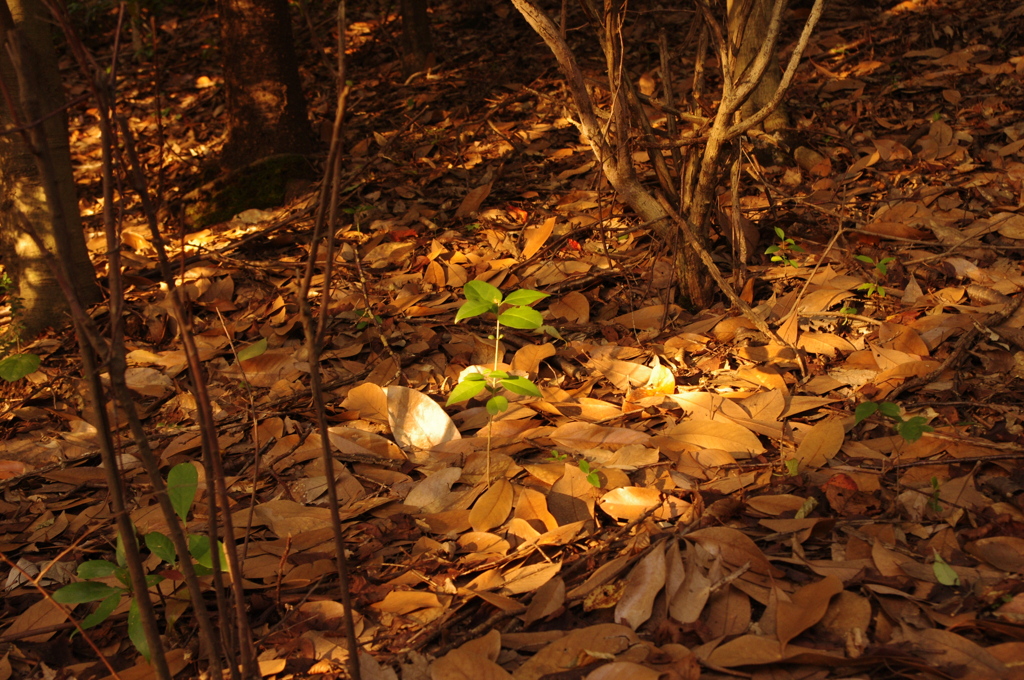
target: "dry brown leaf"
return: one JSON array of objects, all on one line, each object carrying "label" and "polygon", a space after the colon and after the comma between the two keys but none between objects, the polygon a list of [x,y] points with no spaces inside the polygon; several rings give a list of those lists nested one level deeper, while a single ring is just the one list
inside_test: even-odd
[{"label": "dry brown leaf", "polygon": [[834,576],[828,576],[820,581],[804,586],[792,594],[788,602],[779,600],[776,617],[776,635],[784,648],[791,640],[805,630],[818,623],[826,613],[831,598],[843,590],[843,583]]},{"label": "dry brown leaf", "polygon": [[430,680],[511,680],[512,676],[495,663],[500,651],[501,637],[497,630],[492,630],[485,636],[468,642],[435,661],[430,667]]},{"label": "dry brown leaf", "polygon": [[342,403],[342,407],[359,413],[361,418],[388,423],[387,394],[380,386],[372,383],[365,382],[349,390]]},{"label": "dry brown leaf", "polygon": [[663,673],[657,670],[628,661],[614,661],[598,668],[586,676],[585,680],[658,680],[663,677]]},{"label": "dry brown leaf", "polygon": [[470,512],[469,518],[475,532],[486,532],[501,525],[507,518],[512,509],[513,495],[513,486],[505,479],[499,479],[493,483],[489,489],[479,497]]},{"label": "dry brown leaf", "polygon": [[564,581],[561,577],[556,577],[546,583],[538,589],[522,617],[524,624],[528,626],[532,623],[557,613],[564,606],[566,589]]},{"label": "dry brown leaf", "polygon": [[614,449],[631,444],[644,444],[650,440],[650,435],[626,428],[607,427],[590,423],[572,422],[558,427],[550,434],[550,438],[558,445],[576,451],[585,451],[592,448],[607,448]]},{"label": "dry brown leaf", "polygon": [[589,482],[585,473],[580,470],[578,466],[565,463],[563,469],[563,474],[552,486],[548,496],[548,509],[561,526],[580,521],[585,521],[593,519],[594,504],[597,491]]},{"label": "dry brown leaf", "polygon": [[1024,574],[1024,539],[1014,536],[994,536],[980,539],[970,543],[965,546],[966,551],[991,565],[997,569],[1020,574]]},{"label": "dry brown leaf", "polygon": [[557,575],[562,565],[558,562],[550,563],[542,562],[512,569],[504,574],[504,585],[499,593],[508,596],[535,591]]},{"label": "dry brown leaf", "polygon": [[557,218],[553,215],[540,224],[528,227],[524,231],[524,242],[521,257],[523,261],[528,260],[538,253],[543,245],[552,234]]},{"label": "dry brown leaf", "polygon": [[452,421],[439,404],[423,393],[401,386],[391,385],[385,389],[387,396],[387,406],[389,423],[396,442],[401,446],[428,449],[442,443],[461,438],[460,434]]},{"label": "dry brown leaf", "polygon": [[511,365],[512,370],[531,376],[536,374],[539,369],[541,361],[555,355],[556,349],[552,343],[546,343],[541,345],[525,345],[516,352],[512,360]]},{"label": "dry brown leaf", "polygon": [[798,461],[798,469],[802,470],[808,467],[815,468],[820,468],[835,456],[842,448],[845,437],[845,431],[842,423],[837,417],[817,423],[805,433],[792,458]]},{"label": "dry brown leaf", "polygon": [[595,625],[575,630],[567,634],[562,638],[549,644],[523,663],[514,673],[515,680],[538,680],[545,675],[562,671],[579,665],[581,655],[591,656],[595,654],[610,655],[619,654],[638,642],[637,634],[627,626],[609,623]]},{"label": "dry brown leaf", "polygon": [[614,619],[616,623],[622,623],[629,626],[635,630],[651,617],[655,598],[664,586],[667,570],[665,551],[665,541],[653,546],[649,553],[635,566],[626,579],[625,588],[615,609]]},{"label": "dry brown leaf", "polygon": [[449,498],[452,486],[459,480],[462,474],[462,468],[449,467],[438,471],[422,480],[410,491],[405,500],[405,504],[418,508],[428,513],[439,512],[445,505],[444,501]]},{"label": "dry brown leaf", "polygon": [[536,531],[543,533],[558,528],[558,523],[553,515],[549,512],[546,497],[535,489],[524,487],[521,491],[516,506],[514,516],[531,524]]},{"label": "dry brown leaf", "polygon": [[572,291],[554,300],[548,307],[549,312],[556,318],[564,318],[568,323],[585,324],[589,322],[590,318],[590,309],[589,300],[579,292]]},{"label": "dry brown leaf", "polygon": [[456,210],[455,215],[457,219],[465,218],[477,212],[490,193],[493,182],[488,182],[473,189],[465,196]]},{"label": "dry brown leaf", "polygon": [[748,429],[732,422],[689,420],[668,429],[663,435],[692,449],[710,449],[727,451],[735,455],[741,454],[756,455],[763,453],[765,449],[756,436]]},{"label": "dry brown leaf", "polygon": [[662,501],[660,492],[656,488],[628,486],[614,489],[602,496],[598,502],[599,507],[613,518],[631,521],[638,519],[650,510],[660,505]]}]

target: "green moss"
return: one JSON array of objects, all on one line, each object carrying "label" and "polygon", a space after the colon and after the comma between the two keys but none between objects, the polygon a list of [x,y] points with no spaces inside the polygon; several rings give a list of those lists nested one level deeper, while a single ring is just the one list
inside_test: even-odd
[{"label": "green moss", "polygon": [[306,157],[296,154],[283,154],[265,158],[210,182],[186,195],[185,216],[188,224],[196,229],[227,221],[247,209],[265,209],[284,204],[289,183],[295,180],[313,180],[315,176],[312,166]]}]

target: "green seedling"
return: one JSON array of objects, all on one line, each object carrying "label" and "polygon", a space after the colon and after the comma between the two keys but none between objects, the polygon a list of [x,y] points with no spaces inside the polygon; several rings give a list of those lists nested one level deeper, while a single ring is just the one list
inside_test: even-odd
[{"label": "green seedling", "polygon": [[[113,613],[124,597],[130,598],[128,617],[128,635],[136,649],[149,661],[150,651],[142,626],[138,602],[132,591],[132,585],[126,565],[123,541],[119,535],[115,548],[115,561],[103,560],[92,560],[81,563],[76,572],[81,581],[64,586],[52,594],[56,602],[70,606],[99,601],[98,606],[79,623],[83,630],[99,625]],[[178,517],[185,523],[194,503],[198,488],[198,471],[192,464],[181,463],[170,470],[167,480],[167,492]],[[180,579],[180,573],[173,568],[179,561],[171,539],[160,532],[150,532],[143,537],[143,542],[150,553],[171,567],[146,575],[147,587],[153,587],[168,578]],[[213,573],[209,538],[203,534],[188,534],[190,556],[196,574],[201,576]]]},{"label": "green seedling", "polygon": [[855,422],[859,423],[875,414],[879,413],[893,422],[900,437],[909,443],[917,441],[927,432],[931,432],[935,429],[927,424],[927,419],[922,416],[916,416],[906,419],[902,416],[900,407],[892,402],[863,402],[856,407],[855,414]]},{"label": "green seedling", "polygon": [[600,488],[601,484],[599,476],[596,470],[591,467],[588,461],[581,459],[578,463],[579,470],[584,473],[589,484],[596,488]]},{"label": "green seedling", "polygon": [[867,282],[857,286],[856,290],[864,290],[866,295],[870,297],[875,296],[882,298],[886,297],[886,290],[879,282],[880,278],[888,275],[888,265],[896,259],[893,257],[887,257],[880,260],[876,260],[866,255],[858,255],[854,258],[872,266],[876,273],[875,280],[871,282]]},{"label": "green seedling", "polygon": [[504,391],[523,396],[542,397],[541,393],[537,386],[526,377],[514,376],[498,369],[502,326],[525,330],[535,330],[543,327],[543,319],[540,313],[529,306],[549,295],[538,291],[526,289],[516,290],[503,297],[500,290],[485,282],[474,280],[465,285],[463,291],[466,298],[456,315],[455,322],[489,313],[495,314],[494,334],[488,337],[494,342],[493,368],[468,374],[454,387],[447,401],[447,406],[470,400],[485,392],[489,395],[486,401],[488,418],[487,457],[487,479],[489,484],[490,472],[491,427],[494,417],[508,409],[509,403]]},{"label": "green seedling", "polygon": [[942,510],[940,495],[940,487],[938,479],[936,477],[932,477],[930,481],[932,489],[932,493],[928,502],[928,508],[936,513],[940,513]]},{"label": "green seedling", "polygon": [[794,253],[805,253],[804,249],[800,246],[796,244],[795,240],[791,238],[787,238],[783,229],[775,226],[774,231],[779,240],[779,243],[768,247],[764,252],[768,255],[771,255],[771,261],[785,265],[795,267],[800,267],[799,263],[794,257]]},{"label": "green seedling", "polygon": [[363,204],[356,207],[343,208],[342,212],[352,216],[353,224],[353,231],[360,232],[361,234],[361,213],[367,212],[373,210],[375,206]]},{"label": "green seedling", "polygon": [[379,326],[383,320],[381,316],[373,314],[369,309],[362,309],[357,311],[357,319],[362,319],[356,322],[355,326],[357,330],[362,330],[368,327],[372,323]]},{"label": "green seedling", "polygon": [[36,371],[40,364],[40,358],[37,354],[17,352],[21,338],[21,332],[23,325],[20,320],[24,307],[21,298],[14,294],[15,286],[13,280],[5,273],[0,275],[0,299],[5,300],[9,307],[10,323],[0,334],[0,378],[8,382],[13,382],[21,379]]},{"label": "green seedling", "polygon": [[[586,476],[587,481],[596,488],[600,488],[601,484],[600,478],[597,471],[591,467],[588,461],[582,459],[578,461],[578,467]],[[553,461],[559,462],[563,462],[568,459],[568,455],[560,452],[556,450],[552,450],[550,454]]]}]

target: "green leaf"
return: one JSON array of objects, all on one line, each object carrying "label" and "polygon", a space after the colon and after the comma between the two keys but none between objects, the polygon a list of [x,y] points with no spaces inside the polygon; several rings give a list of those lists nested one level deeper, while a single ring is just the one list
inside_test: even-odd
[{"label": "green leaf", "polygon": [[121,599],[123,592],[119,591],[112,594],[103,600],[101,602],[94,611],[84,618],[79,624],[83,630],[91,628],[105,621],[113,612],[117,607]]},{"label": "green leaf", "polygon": [[474,280],[466,283],[463,290],[464,295],[468,301],[486,303],[489,305],[500,305],[503,299],[500,290],[492,285],[482,281]]},{"label": "green leaf", "polygon": [[186,521],[188,513],[192,506],[198,489],[198,469],[190,463],[182,463],[173,467],[168,474],[167,488],[170,499],[176,513],[182,521]]},{"label": "green leaf", "polygon": [[584,474],[588,474],[592,471],[589,462],[581,459],[578,463],[578,467]]},{"label": "green leaf", "polygon": [[590,472],[586,477],[587,481],[595,488],[600,488],[601,484],[599,475],[595,472]]},{"label": "green leaf", "polygon": [[495,380],[504,380],[510,377],[508,373],[504,371],[496,370],[492,370],[488,372],[488,377]]},{"label": "green leaf", "polygon": [[528,289],[522,289],[511,292],[505,299],[504,303],[517,306],[526,306],[538,301],[549,296],[548,294],[539,291]]},{"label": "green leaf", "polygon": [[557,329],[552,326],[548,325],[542,325],[539,330],[548,335],[558,340],[564,341],[563,337],[560,334]]},{"label": "green leaf", "polygon": [[777,252],[781,250],[780,246],[776,245],[772,245],[772,246],[767,247],[763,254],[772,254]]},{"label": "green leaf", "polygon": [[40,364],[40,357],[35,354],[26,354],[13,355],[0,360],[0,377],[9,382],[13,382],[25,377],[37,370]]},{"label": "green leaf", "polygon": [[188,538],[189,540],[189,551],[196,563],[212,569],[212,558],[210,552],[210,545],[208,536],[204,534],[190,534]]},{"label": "green leaf", "polygon": [[938,552],[933,550],[934,557],[933,568],[933,573],[940,584],[948,586],[960,586],[960,581],[959,576],[953,568],[940,556]]},{"label": "green leaf", "polygon": [[487,377],[482,373],[478,372],[474,372],[466,375],[461,381],[486,381]]},{"label": "green leaf", "polygon": [[121,594],[123,590],[93,581],[84,581],[66,585],[53,593],[53,599],[59,603],[76,605],[81,603],[90,602],[106,599],[115,593]]},{"label": "green leaf", "polygon": [[500,323],[511,328],[522,329],[535,329],[543,325],[543,317],[538,311],[528,307],[513,307],[500,314],[498,318]]},{"label": "green leaf", "polygon": [[76,572],[78,577],[86,580],[106,578],[114,575],[117,568],[116,565],[106,560],[90,560],[80,564]]},{"label": "green leaf", "polygon": [[117,566],[113,574],[129,593],[131,589],[130,575],[126,567],[122,566]]},{"label": "green leaf", "polygon": [[261,338],[260,340],[245,347],[238,351],[237,356],[238,361],[243,361],[255,358],[260,356],[266,352],[268,345],[266,338]]},{"label": "green leaf", "polygon": [[[818,503],[817,499],[813,497],[808,497],[803,503],[795,515],[795,519],[804,519],[810,515],[816,507]],[[789,459],[795,463],[797,463],[797,459]]]},{"label": "green leaf", "polygon": [[467,301],[461,306],[456,315],[455,320],[455,324],[462,320],[478,316],[489,311],[497,311],[497,305],[490,303],[479,301]]},{"label": "green leaf", "polygon": [[451,392],[445,405],[450,405],[466,401],[475,397],[483,391],[486,386],[486,382],[478,380],[464,380],[456,385]]},{"label": "green leaf", "polygon": [[146,638],[141,619],[141,612],[139,608],[137,599],[133,598],[129,607],[128,618],[127,620],[129,637],[136,648],[148,663],[150,660],[150,651],[148,641]]},{"label": "green leaf", "polygon": [[496,395],[487,400],[486,405],[486,410],[490,416],[495,416],[503,412],[507,411],[509,404],[507,398],[500,395]]},{"label": "green leaf", "polygon": [[797,476],[799,469],[799,460],[792,458],[786,460],[785,463],[786,470],[788,475],[792,477]]},{"label": "green leaf", "polygon": [[865,263],[874,265],[875,264],[874,260],[870,257],[865,255],[855,255],[855,259]]},{"label": "green leaf", "polygon": [[177,561],[177,555],[172,541],[166,536],[159,532],[152,532],[145,535],[144,540],[147,547],[153,554],[157,555],[160,559],[169,564],[175,564]]},{"label": "green leaf", "polygon": [[785,234],[784,230],[780,227],[777,226],[773,228],[776,235],[779,239],[783,239],[785,238]]},{"label": "green leaf", "polygon": [[901,420],[900,406],[892,402],[882,402],[879,406],[879,410],[883,415],[895,420]]},{"label": "green leaf", "polygon": [[855,423],[858,424],[876,413],[879,409],[879,404],[875,402],[863,402],[856,407],[855,412]]},{"label": "green leaf", "polygon": [[926,419],[921,416],[915,416],[901,423],[897,427],[898,434],[907,442],[915,442],[921,438],[924,433],[934,431],[933,427],[927,424]]},{"label": "green leaf", "polygon": [[524,396],[542,397],[540,390],[534,383],[526,378],[517,376],[501,380],[500,382],[503,387],[513,393]]}]

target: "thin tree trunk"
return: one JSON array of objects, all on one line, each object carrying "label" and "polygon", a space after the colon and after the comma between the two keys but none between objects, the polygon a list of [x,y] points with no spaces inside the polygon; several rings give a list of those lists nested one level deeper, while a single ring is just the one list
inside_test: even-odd
[{"label": "thin tree trunk", "polygon": [[23,230],[26,224],[34,229],[50,252],[55,252],[60,239],[70,258],[71,269],[68,273],[84,304],[97,303],[101,296],[87,251],[79,212],[77,192],[71,161],[63,96],[55,51],[48,25],[49,14],[37,0],[7,0],[13,25],[24,37],[32,54],[30,62],[23,65],[27,76],[34,79],[43,99],[32,103],[31,110],[25,111],[20,98],[21,91],[13,65],[6,50],[0,54],[0,73],[7,100],[0,103],[0,120],[8,126],[15,124],[26,126],[41,123],[46,146],[43,150],[52,166],[58,205],[51,207],[47,201],[36,159],[18,131],[0,136],[0,256],[8,272],[15,281],[24,310],[15,322],[21,324],[23,339],[30,339],[45,327],[65,322],[67,303],[37,245]]},{"label": "thin tree trunk", "polygon": [[230,128],[222,159],[227,167],[237,168],[271,155],[286,153],[305,154],[313,150],[313,141],[298,69],[287,0],[218,0],[228,117]]}]

